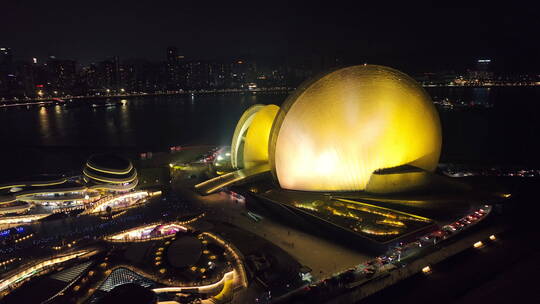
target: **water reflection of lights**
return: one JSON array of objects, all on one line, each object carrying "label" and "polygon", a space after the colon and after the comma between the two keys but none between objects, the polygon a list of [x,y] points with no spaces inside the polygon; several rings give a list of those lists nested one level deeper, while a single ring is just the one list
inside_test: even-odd
[{"label": "water reflection of lights", "polygon": [[50,121],[48,115],[47,110],[44,106],[40,108],[39,113],[39,121],[40,131],[42,135],[46,135],[49,133],[50,129]]}]

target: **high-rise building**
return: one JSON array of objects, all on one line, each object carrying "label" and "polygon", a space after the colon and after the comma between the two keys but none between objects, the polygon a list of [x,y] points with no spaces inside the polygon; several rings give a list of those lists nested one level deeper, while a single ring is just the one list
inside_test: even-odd
[{"label": "high-rise building", "polygon": [[243,59],[239,59],[234,61],[231,65],[231,76],[234,87],[246,87],[248,83],[252,83],[256,81],[257,75],[257,67],[255,62],[249,60]]},{"label": "high-rise building", "polygon": [[36,97],[35,73],[35,64],[31,63],[33,62],[25,61],[15,63],[15,68],[17,80],[17,95],[23,95],[29,97]]},{"label": "high-rise building", "polygon": [[51,91],[58,91],[64,93],[70,92],[73,88],[76,81],[77,74],[76,73],[76,61],[73,60],[59,59],[54,56],[50,56],[47,62],[47,68],[49,76],[48,79],[48,89]]},{"label": "high-rise building", "polygon": [[210,87],[215,88],[231,88],[231,67],[230,63],[226,62],[214,62],[209,64],[209,78],[210,84],[209,82]]},{"label": "high-rise building", "polygon": [[119,91],[122,86],[120,74],[120,61],[118,55],[98,63],[98,86],[100,89],[112,91]]},{"label": "high-rise building", "polygon": [[124,61],[122,65],[123,69],[122,76],[125,80],[124,84],[125,88],[128,92],[144,92],[149,93],[167,90],[167,81],[168,79],[166,71],[166,66],[161,62],[154,62],[143,59],[131,59],[133,60]]},{"label": "high-rise building", "polygon": [[15,78],[15,74],[13,61],[13,57],[11,49],[7,47],[0,47],[0,97],[6,97],[10,96],[16,81]]},{"label": "high-rise building", "polygon": [[185,74],[184,73],[185,80],[185,84],[186,88],[191,89],[201,89],[206,88],[209,81],[208,64],[204,62],[200,61],[191,61],[184,64]]},{"label": "high-rise building", "polygon": [[474,70],[470,70],[468,74],[469,74],[469,79],[472,81],[481,83],[486,82],[493,80],[493,76],[494,76],[492,71],[490,71],[491,62],[493,62],[489,59],[480,59],[476,61],[476,62]]},{"label": "high-rise building", "polygon": [[166,86],[167,90],[178,90],[186,85],[185,78],[184,60],[184,56],[179,55],[177,47],[168,47],[166,57]]},{"label": "high-rise building", "polygon": [[87,93],[92,93],[96,91],[96,90],[99,86],[99,75],[98,68],[95,63],[90,63],[92,64],[82,67],[80,77],[81,75],[81,82],[84,83],[84,84],[87,89]]}]

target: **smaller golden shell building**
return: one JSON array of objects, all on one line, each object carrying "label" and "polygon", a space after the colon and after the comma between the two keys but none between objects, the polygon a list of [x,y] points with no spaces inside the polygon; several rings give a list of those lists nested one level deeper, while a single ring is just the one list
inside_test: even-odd
[{"label": "smaller golden shell building", "polygon": [[260,164],[266,164],[269,162],[268,149],[270,134],[274,120],[279,111],[279,107],[275,105],[254,105],[247,109],[241,117],[235,129],[231,146],[231,161],[233,168],[251,168]]},{"label": "smaller golden shell building", "polygon": [[[241,118],[234,133],[231,151],[232,165],[236,168],[251,168],[261,164],[268,164],[277,182],[284,189],[308,191],[361,191],[373,189],[377,192],[392,192],[394,185],[399,193],[407,189],[407,183],[412,185],[411,176],[436,169],[441,150],[441,128],[438,114],[429,96],[420,85],[407,75],[391,68],[375,65],[358,65],[335,70],[306,82],[290,95],[280,108],[274,105],[255,105],[248,109]],[[399,167],[406,167],[402,185],[399,173]],[[384,172],[394,172],[389,179],[384,177]]]}]

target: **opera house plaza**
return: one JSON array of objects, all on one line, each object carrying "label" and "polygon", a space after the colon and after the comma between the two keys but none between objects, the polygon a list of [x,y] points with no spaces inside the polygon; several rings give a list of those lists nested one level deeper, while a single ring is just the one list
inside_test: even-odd
[{"label": "opera house plaza", "polygon": [[497,228],[490,224],[495,207],[509,198],[510,194],[503,191],[486,191],[466,182],[440,174],[438,168],[443,136],[439,114],[427,92],[410,77],[392,68],[375,65],[358,65],[333,70],[304,82],[279,105],[252,104],[246,107],[234,130],[230,130],[231,142],[226,146],[189,146],[148,154],[133,153],[126,156],[94,153],[74,174],[35,176],[0,184],[0,236],[4,245],[0,251],[0,300],[9,303],[244,303],[353,303],[414,274],[430,271],[430,266],[466,249],[496,239]]}]

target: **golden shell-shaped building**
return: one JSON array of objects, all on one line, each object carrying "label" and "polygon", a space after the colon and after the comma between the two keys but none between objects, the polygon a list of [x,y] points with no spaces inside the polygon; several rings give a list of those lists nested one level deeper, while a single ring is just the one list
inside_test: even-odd
[{"label": "golden shell-shaped building", "polygon": [[281,108],[275,105],[254,105],[246,110],[236,126],[231,146],[231,164],[237,170],[201,183],[195,186],[201,194],[209,194],[229,185],[235,184],[270,170],[282,189],[307,191],[365,191],[375,193],[394,193],[418,190],[428,184],[433,177],[427,171],[435,171],[441,151],[441,128],[438,113],[429,96],[418,83],[408,76],[396,70],[387,67],[374,65],[360,65],[335,70],[306,82],[302,85],[285,100]]},{"label": "golden shell-shaped building", "polygon": [[396,70],[386,67],[374,65],[359,65],[336,70],[304,83],[282,105],[273,125],[270,137],[269,154],[270,167],[280,186],[285,189],[312,191],[352,191],[365,190],[373,173],[378,170],[393,168],[407,165],[433,172],[437,165],[441,149],[441,128],[438,114],[428,94],[410,77]]},{"label": "golden shell-shaped building", "polygon": [[269,161],[268,150],[271,129],[276,116],[280,108],[275,105],[259,105],[257,104],[247,109],[241,117],[234,132],[231,148],[231,163],[234,168],[244,168],[248,169],[261,164],[267,164]]}]

